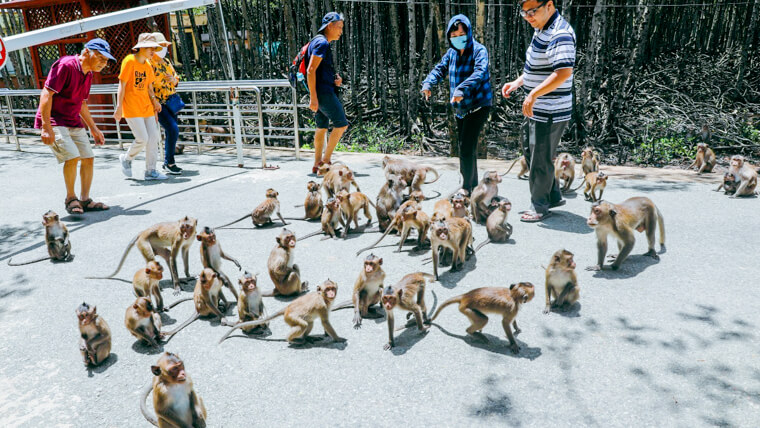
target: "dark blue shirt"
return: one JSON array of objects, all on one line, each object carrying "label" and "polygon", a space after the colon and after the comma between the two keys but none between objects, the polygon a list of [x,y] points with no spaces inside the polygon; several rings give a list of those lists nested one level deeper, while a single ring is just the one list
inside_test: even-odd
[{"label": "dark blue shirt", "polygon": [[319,34],[311,41],[307,50],[307,69],[313,55],[323,59],[316,71],[316,89],[318,93],[322,93],[335,91],[335,73],[330,45],[325,36]]}]

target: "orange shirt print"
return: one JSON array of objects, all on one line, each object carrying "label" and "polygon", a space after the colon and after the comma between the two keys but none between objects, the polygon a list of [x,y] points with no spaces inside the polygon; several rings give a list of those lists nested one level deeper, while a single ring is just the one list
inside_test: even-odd
[{"label": "orange shirt print", "polygon": [[122,62],[119,78],[125,89],[124,97],[122,105],[123,109],[123,117],[127,118],[146,117],[152,117],[155,113],[150,99],[148,87],[156,79],[152,67],[146,62],[142,63],[138,62],[134,55],[128,55]]}]

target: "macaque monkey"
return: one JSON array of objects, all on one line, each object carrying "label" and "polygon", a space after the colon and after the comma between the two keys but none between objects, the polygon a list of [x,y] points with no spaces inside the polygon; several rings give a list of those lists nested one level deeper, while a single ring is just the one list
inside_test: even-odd
[{"label": "macaque monkey", "polygon": [[489,213],[488,208],[493,198],[498,194],[498,183],[502,182],[502,179],[496,171],[491,170],[484,173],[483,177],[476,188],[473,190],[471,200],[471,207],[473,219],[478,223],[484,223],[487,219]]},{"label": "macaque monkey", "polygon": [[210,268],[216,272],[223,283],[231,292],[236,300],[238,297],[237,292],[234,287],[229,278],[221,271],[222,259],[228,260],[234,263],[240,271],[242,269],[240,263],[232,257],[227,255],[222,249],[216,237],[214,230],[206,226],[202,232],[197,235],[197,240],[201,242],[200,252],[202,264],[204,268]]},{"label": "macaque monkey", "polygon": [[166,341],[170,340],[177,333],[199,318],[209,316],[219,317],[221,325],[226,326],[234,325],[226,320],[225,314],[227,307],[227,301],[222,292],[222,282],[216,272],[210,268],[204,268],[197,279],[194,291],[193,299],[195,306],[195,313],[178,327],[170,332],[165,333]]},{"label": "macaque monkey", "polygon": [[388,173],[386,182],[378,194],[375,207],[379,223],[379,231],[386,231],[397,210],[403,202],[403,191],[407,186],[407,182],[396,175]]},{"label": "macaque monkey", "polygon": [[365,258],[362,270],[354,285],[352,296],[352,301],[354,309],[354,316],[353,321],[355,329],[361,328],[362,318],[378,318],[382,316],[373,311],[371,316],[369,309],[371,306],[379,303],[382,295],[385,276],[384,270],[382,269],[383,259],[378,257],[371,253]]},{"label": "macaque monkey", "polygon": [[232,138],[229,131],[229,128],[222,126],[218,126],[210,125],[207,120],[202,119],[198,121],[200,131],[208,134],[212,134],[210,137],[213,144],[219,144],[223,143],[232,144]]},{"label": "macaque monkey", "polygon": [[[238,280],[241,288],[238,299],[237,310],[238,308],[239,323],[250,321],[254,321],[267,316],[262,297],[262,293],[257,285],[257,276],[252,275],[246,271],[244,275]],[[255,334],[263,332],[268,328],[268,324],[266,323],[254,327],[242,328],[246,334]]]},{"label": "macaque monkey", "polygon": [[[543,313],[548,314],[552,307],[559,308],[572,306],[579,298],[579,288],[577,278],[575,271],[576,266],[573,253],[563,249],[555,252],[545,272],[546,305]],[[550,302],[552,294],[554,295],[554,302]]]},{"label": "macaque monkey", "polygon": [[360,192],[356,192],[350,193],[345,190],[340,190],[335,196],[340,205],[340,210],[343,216],[344,227],[343,234],[343,238],[346,238],[350,228],[351,221],[355,222],[354,225],[358,230],[358,216],[360,211],[363,210],[364,215],[367,219],[367,226],[371,225],[372,219],[370,208],[370,206],[377,208],[369,199],[366,195]]},{"label": "macaque monkey", "polygon": [[698,143],[696,157],[694,161],[687,169],[692,169],[690,168],[697,167],[699,174],[706,172],[711,172],[717,163],[717,160],[714,152],[704,143]]},{"label": "macaque monkey", "polygon": [[417,272],[405,276],[393,287],[389,286],[385,288],[382,297],[382,304],[386,314],[388,327],[389,341],[384,346],[384,350],[390,350],[395,346],[394,335],[394,308],[398,307],[403,310],[411,312],[415,318],[417,326],[420,332],[425,333],[430,328],[423,323],[428,321],[427,310],[424,299],[425,286],[427,280],[432,280],[433,276],[425,273]]},{"label": "macaque monkey", "polygon": [[568,153],[560,153],[555,161],[555,178],[560,185],[564,179],[564,183],[561,187],[561,192],[566,192],[570,190],[570,187],[575,177],[575,159]]},{"label": "macaque monkey", "polygon": [[512,225],[507,220],[508,215],[511,210],[512,206],[511,202],[506,198],[503,200],[499,201],[497,207],[489,216],[486,222],[486,228],[488,236],[488,239],[479,244],[477,248],[473,251],[476,253],[484,246],[492,242],[500,243],[507,242],[511,236],[513,229]]},{"label": "macaque monkey", "polygon": [[634,230],[641,232],[646,232],[649,249],[644,255],[660,260],[655,250],[655,236],[656,228],[659,224],[661,250],[665,251],[665,238],[664,219],[659,210],[649,198],[643,197],[633,197],[620,204],[614,204],[604,201],[593,204],[587,223],[589,227],[595,229],[597,237],[598,259],[598,265],[587,267],[587,270],[597,271],[602,269],[607,249],[607,239],[610,234],[617,239],[620,251],[617,256],[610,256],[614,261],[612,269],[617,270],[633,249],[635,242]]},{"label": "macaque monkey", "polygon": [[194,241],[197,219],[186,216],[175,222],[158,223],[145,230],[132,239],[125,250],[115,271],[106,277],[88,277],[88,279],[109,279],[118,274],[129,252],[133,246],[137,246],[146,262],[154,261],[156,255],[163,257],[169,266],[176,295],[180,290],[180,281],[177,269],[176,257],[181,250],[185,271],[185,276],[190,278],[188,258],[190,247]]},{"label": "macaque monkey", "polygon": [[337,295],[337,284],[329,279],[316,288],[316,292],[305,294],[292,302],[283,309],[268,317],[254,321],[243,322],[234,326],[220,339],[219,343],[225,340],[237,328],[248,328],[263,325],[280,316],[284,316],[285,322],[292,328],[286,340],[292,344],[303,344],[319,340],[309,336],[316,318],[320,318],[324,331],[336,342],[345,342],[345,340],[336,333],[329,320],[329,315],[333,302]]},{"label": "macaque monkey", "polygon": [[507,175],[512,169],[516,163],[520,162],[520,170],[517,175],[517,179],[527,179],[527,175],[529,171],[529,168],[525,156],[521,156],[515,160],[504,174],[501,174],[501,176]]},{"label": "macaque monkey", "polygon": [[254,227],[258,227],[267,226],[273,223],[271,216],[275,213],[284,225],[288,224],[282,216],[280,212],[280,203],[277,197],[279,194],[276,190],[269,188],[266,192],[266,199],[254,209],[251,214],[247,214],[229,223],[216,227],[217,230],[239,222],[249,217],[251,218]]},{"label": "macaque monkey", "polygon": [[[600,171],[598,172],[591,172],[586,174],[580,186],[573,190],[576,190],[585,184],[584,195],[585,200],[594,202],[599,201],[602,199],[603,192],[606,186],[608,176]],[[599,189],[599,197],[596,196],[596,190]]]},{"label": "macaque monkey", "polygon": [[313,219],[320,218],[323,210],[323,203],[319,188],[319,184],[314,181],[308,181],[307,188],[308,192],[304,204],[305,214],[304,219]]},{"label": "macaque monkey", "polygon": [[359,187],[355,180],[353,172],[346,165],[333,165],[324,176],[321,187],[325,192],[328,198],[333,197],[341,190],[345,190],[350,192],[350,186],[353,185],[359,193],[360,191]]},{"label": "macaque monkey", "polygon": [[453,272],[460,270],[465,261],[467,253],[467,248],[472,239],[472,226],[469,220],[455,217],[451,217],[444,220],[440,220],[432,224],[431,245],[434,273],[435,279],[438,280],[439,249],[443,247],[452,251],[453,256],[450,271]]},{"label": "macaque monkey", "polygon": [[418,236],[416,250],[423,247],[427,238],[427,233],[430,227],[430,220],[428,215],[419,207],[409,206],[402,211],[403,222],[401,228],[401,236],[398,249],[394,252],[400,252],[412,229],[416,229]]},{"label": "macaque monkey", "polygon": [[69,232],[65,225],[59,220],[59,216],[51,210],[44,214],[42,223],[45,228],[45,241],[48,253],[48,256],[16,264],[12,263],[12,258],[8,260],[8,266],[17,266],[26,265],[50,259],[54,261],[66,261],[70,259],[71,245],[69,239]]},{"label": "macaque monkey", "polygon": [[296,236],[289,230],[283,229],[276,239],[277,244],[272,250],[268,259],[267,264],[268,271],[275,288],[264,296],[268,297],[281,295],[288,296],[308,292],[308,282],[301,282],[300,275],[300,270],[297,264],[294,263],[295,257],[294,252],[296,244]]},{"label": "macaque monkey", "polygon": [[153,306],[149,297],[138,297],[134,303],[127,308],[125,316],[125,325],[128,331],[139,340],[146,343],[152,347],[158,348],[163,336],[160,330],[162,325],[159,312],[155,311]]},{"label": "macaque monkey", "polygon": [[85,367],[95,366],[99,365],[109,357],[111,348],[111,332],[109,327],[105,320],[97,314],[96,306],[90,306],[83,302],[76,310],[81,339],[79,344]]},{"label": "macaque monkey", "polygon": [[[424,194],[420,191],[413,191],[409,196],[407,201],[400,205],[391,221],[381,237],[373,244],[356,252],[357,257],[363,252],[374,248],[391,232],[395,230],[401,233],[406,219],[408,217],[409,221],[423,224],[426,220],[429,226],[429,218],[422,210],[419,202],[425,199]],[[424,243],[424,237],[418,237],[418,245],[422,246],[421,239]],[[416,213],[421,212],[413,218],[410,217],[411,213]],[[405,240],[401,240],[399,249],[403,244]],[[427,235],[427,227],[423,233]],[[409,213],[410,215],[405,217],[405,213]]]},{"label": "macaque monkey", "polygon": [[162,312],[168,310],[164,305],[160,290],[159,283],[163,276],[163,268],[156,260],[147,262],[146,267],[138,270],[133,277],[132,282],[135,296],[140,297],[146,297],[149,299],[153,297],[157,311]]},{"label": "macaque monkey", "polygon": [[330,163],[321,163],[318,167],[317,172],[317,176],[323,176],[327,174],[331,169],[336,168],[336,170],[340,168],[348,169],[344,162],[337,161]]},{"label": "macaque monkey", "polygon": [[323,234],[327,235],[324,239],[337,237],[337,230],[339,230],[342,225],[340,205],[339,201],[334,197],[332,197],[327,200],[321,215],[321,228],[298,239],[302,241],[317,235]]},{"label": "macaque monkey", "polygon": [[453,205],[450,200],[446,199],[441,199],[436,202],[434,206],[434,211],[431,219],[433,222],[442,221],[448,218],[453,216]]},{"label": "macaque monkey", "polygon": [[[439,179],[440,175],[433,167],[426,165],[420,165],[419,163],[404,159],[398,158],[392,158],[386,155],[383,159],[382,163],[387,178],[391,175],[395,175],[404,179],[409,186],[410,192],[415,191],[421,191],[421,185],[434,183]],[[431,181],[425,181],[428,173],[433,173],[436,177]]]},{"label": "macaque monkey", "polygon": [[590,147],[586,147],[581,154],[582,158],[581,162],[582,170],[584,176],[591,172],[597,172],[599,169],[599,153]]},{"label": "macaque monkey", "polygon": [[[192,380],[185,370],[183,361],[175,354],[165,352],[158,360],[157,365],[151,366],[151,371],[154,376],[152,384],[147,386],[140,395],[141,399],[140,406],[141,412],[148,422],[160,428],[175,428],[179,427],[206,428],[207,412],[203,401],[195,391]],[[146,401],[151,391],[153,392],[153,405],[157,418],[150,414],[147,408]]]},{"label": "macaque monkey", "polygon": [[529,282],[521,282],[505,287],[484,287],[474,289],[464,294],[450,298],[441,304],[430,321],[432,323],[443,309],[455,303],[459,304],[459,311],[469,319],[471,324],[466,330],[468,334],[488,343],[487,337],[483,335],[482,330],[488,322],[487,313],[502,315],[502,327],[510,343],[511,351],[516,354],[521,350],[516,342],[510,326],[511,323],[517,335],[520,331],[515,319],[521,306],[533,299],[535,293],[533,284]]},{"label": "macaque monkey", "polygon": [[452,216],[462,218],[471,218],[471,216],[467,209],[470,207],[470,202],[469,193],[466,189],[461,189],[451,196],[450,200],[452,204],[453,208]]},{"label": "macaque monkey", "polygon": [[738,187],[739,181],[735,179],[734,175],[729,172],[724,173],[723,183],[714,191],[719,191],[722,189],[724,190],[724,194],[729,194],[733,195],[736,191]]},{"label": "macaque monkey", "polygon": [[730,160],[729,172],[735,177],[735,181],[739,182],[736,192],[730,197],[733,198],[743,196],[750,196],[755,195],[755,189],[757,185],[757,181],[758,175],[757,171],[748,164],[743,156],[739,155],[734,155]]}]

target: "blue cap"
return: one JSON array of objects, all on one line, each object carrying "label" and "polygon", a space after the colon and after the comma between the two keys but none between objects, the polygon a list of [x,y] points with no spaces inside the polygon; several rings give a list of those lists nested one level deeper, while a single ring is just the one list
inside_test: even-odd
[{"label": "blue cap", "polygon": [[87,42],[84,47],[90,50],[94,50],[99,52],[105,56],[108,60],[117,61],[112,55],[110,51],[110,45],[104,40],[100,38],[96,38]]},{"label": "blue cap", "polygon": [[327,25],[333,22],[343,21],[343,15],[336,12],[329,12],[323,17],[321,26],[317,32],[320,33],[327,27]]}]

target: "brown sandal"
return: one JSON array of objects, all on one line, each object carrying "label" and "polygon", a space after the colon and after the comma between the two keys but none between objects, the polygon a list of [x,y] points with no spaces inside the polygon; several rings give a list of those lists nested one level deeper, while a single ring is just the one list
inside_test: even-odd
[{"label": "brown sandal", "polygon": [[109,209],[110,207],[105,204],[101,202],[96,203],[90,198],[84,201],[80,201],[85,212],[96,211],[104,211]]},{"label": "brown sandal", "polygon": [[82,206],[80,201],[75,197],[65,200],[66,211],[70,214],[83,214],[84,210]]}]

